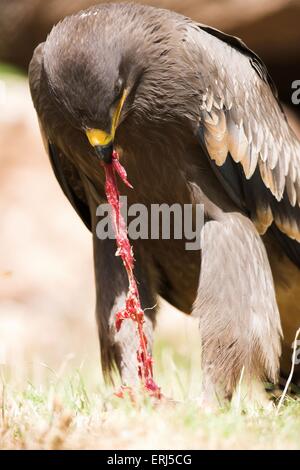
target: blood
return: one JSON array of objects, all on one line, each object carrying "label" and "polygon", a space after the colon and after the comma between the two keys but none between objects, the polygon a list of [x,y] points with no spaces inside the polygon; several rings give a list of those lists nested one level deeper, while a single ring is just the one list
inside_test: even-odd
[{"label": "blood", "polygon": [[[104,163],[105,175],[106,176],[105,189],[107,199],[112,209],[113,220],[113,224],[115,232],[117,248],[116,255],[121,257],[128,276],[129,286],[124,308],[116,313],[115,318],[115,325],[117,332],[121,328],[123,321],[130,319],[136,323],[139,340],[139,344],[137,352],[138,374],[143,388],[152,396],[157,398],[161,398],[161,393],[160,388],[155,382],[153,378],[153,358],[149,353],[147,347],[147,339],[144,330],[144,312],[141,306],[138,288],[134,273],[134,254],[128,238],[127,228],[121,212],[120,196],[115,175],[118,174],[121,179],[128,187],[133,188],[129,182],[124,167],[120,164],[118,152],[114,151],[112,155],[112,159],[111,163]],[[124,392],[131,389],[127,387],[124,387],[116,394],[121,397],[124,396]]]}]

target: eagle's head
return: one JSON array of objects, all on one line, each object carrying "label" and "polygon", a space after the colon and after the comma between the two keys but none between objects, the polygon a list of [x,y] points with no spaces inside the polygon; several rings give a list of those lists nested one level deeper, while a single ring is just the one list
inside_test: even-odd
[{"label": "eagle's head", "polygon": [[[174,88],[186,90],[183,76],[177,81],[172,80],[172,68],[177,66],[170,53],[177,34],[172,38],[166,32],[165,19],[157,15],[157,9],[147,8],[148,17],[143,25],[139,18],[145,18],[134,14],[137,8],[144,9],[141,5],[133,9],[127,4],[112,4],[96,6],[66,18],[54,27],[47,39],[44,50],[44,69],[50,91],[58,107],[72,126],[84,132],[99,157],[106,161],[110,160],[117,129],[132,110],[153,120],[160,120],[164,117],[170,121],[174,112],[180,113],[177,94]],[[170,14],[161,9],[162,15]]]}]

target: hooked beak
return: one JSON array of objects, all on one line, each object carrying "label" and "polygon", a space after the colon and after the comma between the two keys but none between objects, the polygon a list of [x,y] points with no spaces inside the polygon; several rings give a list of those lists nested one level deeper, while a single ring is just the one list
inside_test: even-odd
[{"label": "hooked beak", "polygon": [[90,143],[94,148],[96,154],[98,158],[106,163],[111,163],[113,150],[113,139],[112,135],[107,133],[104,131],[96,129],[90,129],[86,131],[86,134]]},{"label": "hooked beak", "polygon": [[113,149],[113,145],[115,133],[119,122],[121,111],[127,95],[126,88],[117,106],[113,115],[110,134],[102,129],[90,129],[86,130],[86,134],[88,139],[90,143],[94,148],[97,157],[106,163],[111,163],[112,159]]}]

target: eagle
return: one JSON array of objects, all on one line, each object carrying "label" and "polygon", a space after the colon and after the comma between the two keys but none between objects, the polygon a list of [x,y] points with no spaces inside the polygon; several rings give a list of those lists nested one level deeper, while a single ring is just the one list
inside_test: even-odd
[{"label": "eagle", "polygon": [[[171,11],[138,4],[100,4],[67,17],[53,28],[46,40],[35,49],[29,68],[30,88],[42,135],[55,175],[64,193],[92,235],[93,243],[96,297],[96,314],[103,372],[108,379],[116,366],[125,385],[137,384],[136,333],[134,322],[124,322],[119,332],[115,329],[114,314],[124,304],[129,282],[120,258],[116,257],[116,240],[97,236],[97,207],[105,202],[103,161],[109,164],[116,149],[134,189],[120,185],[121,194],[127,197],[128,204],[141,203],[150,209],[152,204],[204,204],[204,224],[201,230],[201,250],[186,250],[185,239],[132,239],[135,258],[135,273],[145,314],[145,329],[150,351],[152,347],[158,295],[183,312],[198,317],[202,350],[203,400],[230,399],[242,374],[250,382],[256,379],[277,382],[279,371],[285,378],[290,371],[293,339],[300,320],[300,143],[288,123],[272,79],[261,59],[239,39]],[[296,369],[295,379],[300,380],[300,371]]]}]

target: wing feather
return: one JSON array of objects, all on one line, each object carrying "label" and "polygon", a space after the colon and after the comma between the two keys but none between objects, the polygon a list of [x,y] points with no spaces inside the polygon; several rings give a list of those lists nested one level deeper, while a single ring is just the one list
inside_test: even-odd
[{"label": "wing feather", "polygon": [[[54,173],[64,193],[75,210],[89,230],[91,230],[91,215],[86,197],[83,183],[80,174],[71,162],[57,146],[50,142],[49,138],[39,118],[40,129],[46,151],[47,151]],[[40,86],[41,82],[41,67],[43,56],[43,50],[44,44],[42,43],[36,48],[29,67],[29,81],[32,98],[36,108],[40,108],[40,103],[48,99],[43,93]]]},{"label": "wing feather", "polygon": [[[229,158],[242,168],[242,172],[231,172],[226,181],[232,177],[242,178],[246,202],[250,205],[248,209],[261,234],[274,222],[281,231],[293,239],[300,241],[300,143],[291,129],[280,104],[275,86],[262,61],[240,40],[203,25],[193,23],[188,26],[187,33],[186,47],[193,48],[199,60],[200,92],[205,89],[205,97],[201,97],[199,133],[199,137],[205,147],[210,158],[223,174],[226,170],[225,163]],[[232,188],[238,186],[232,180]]]}]

